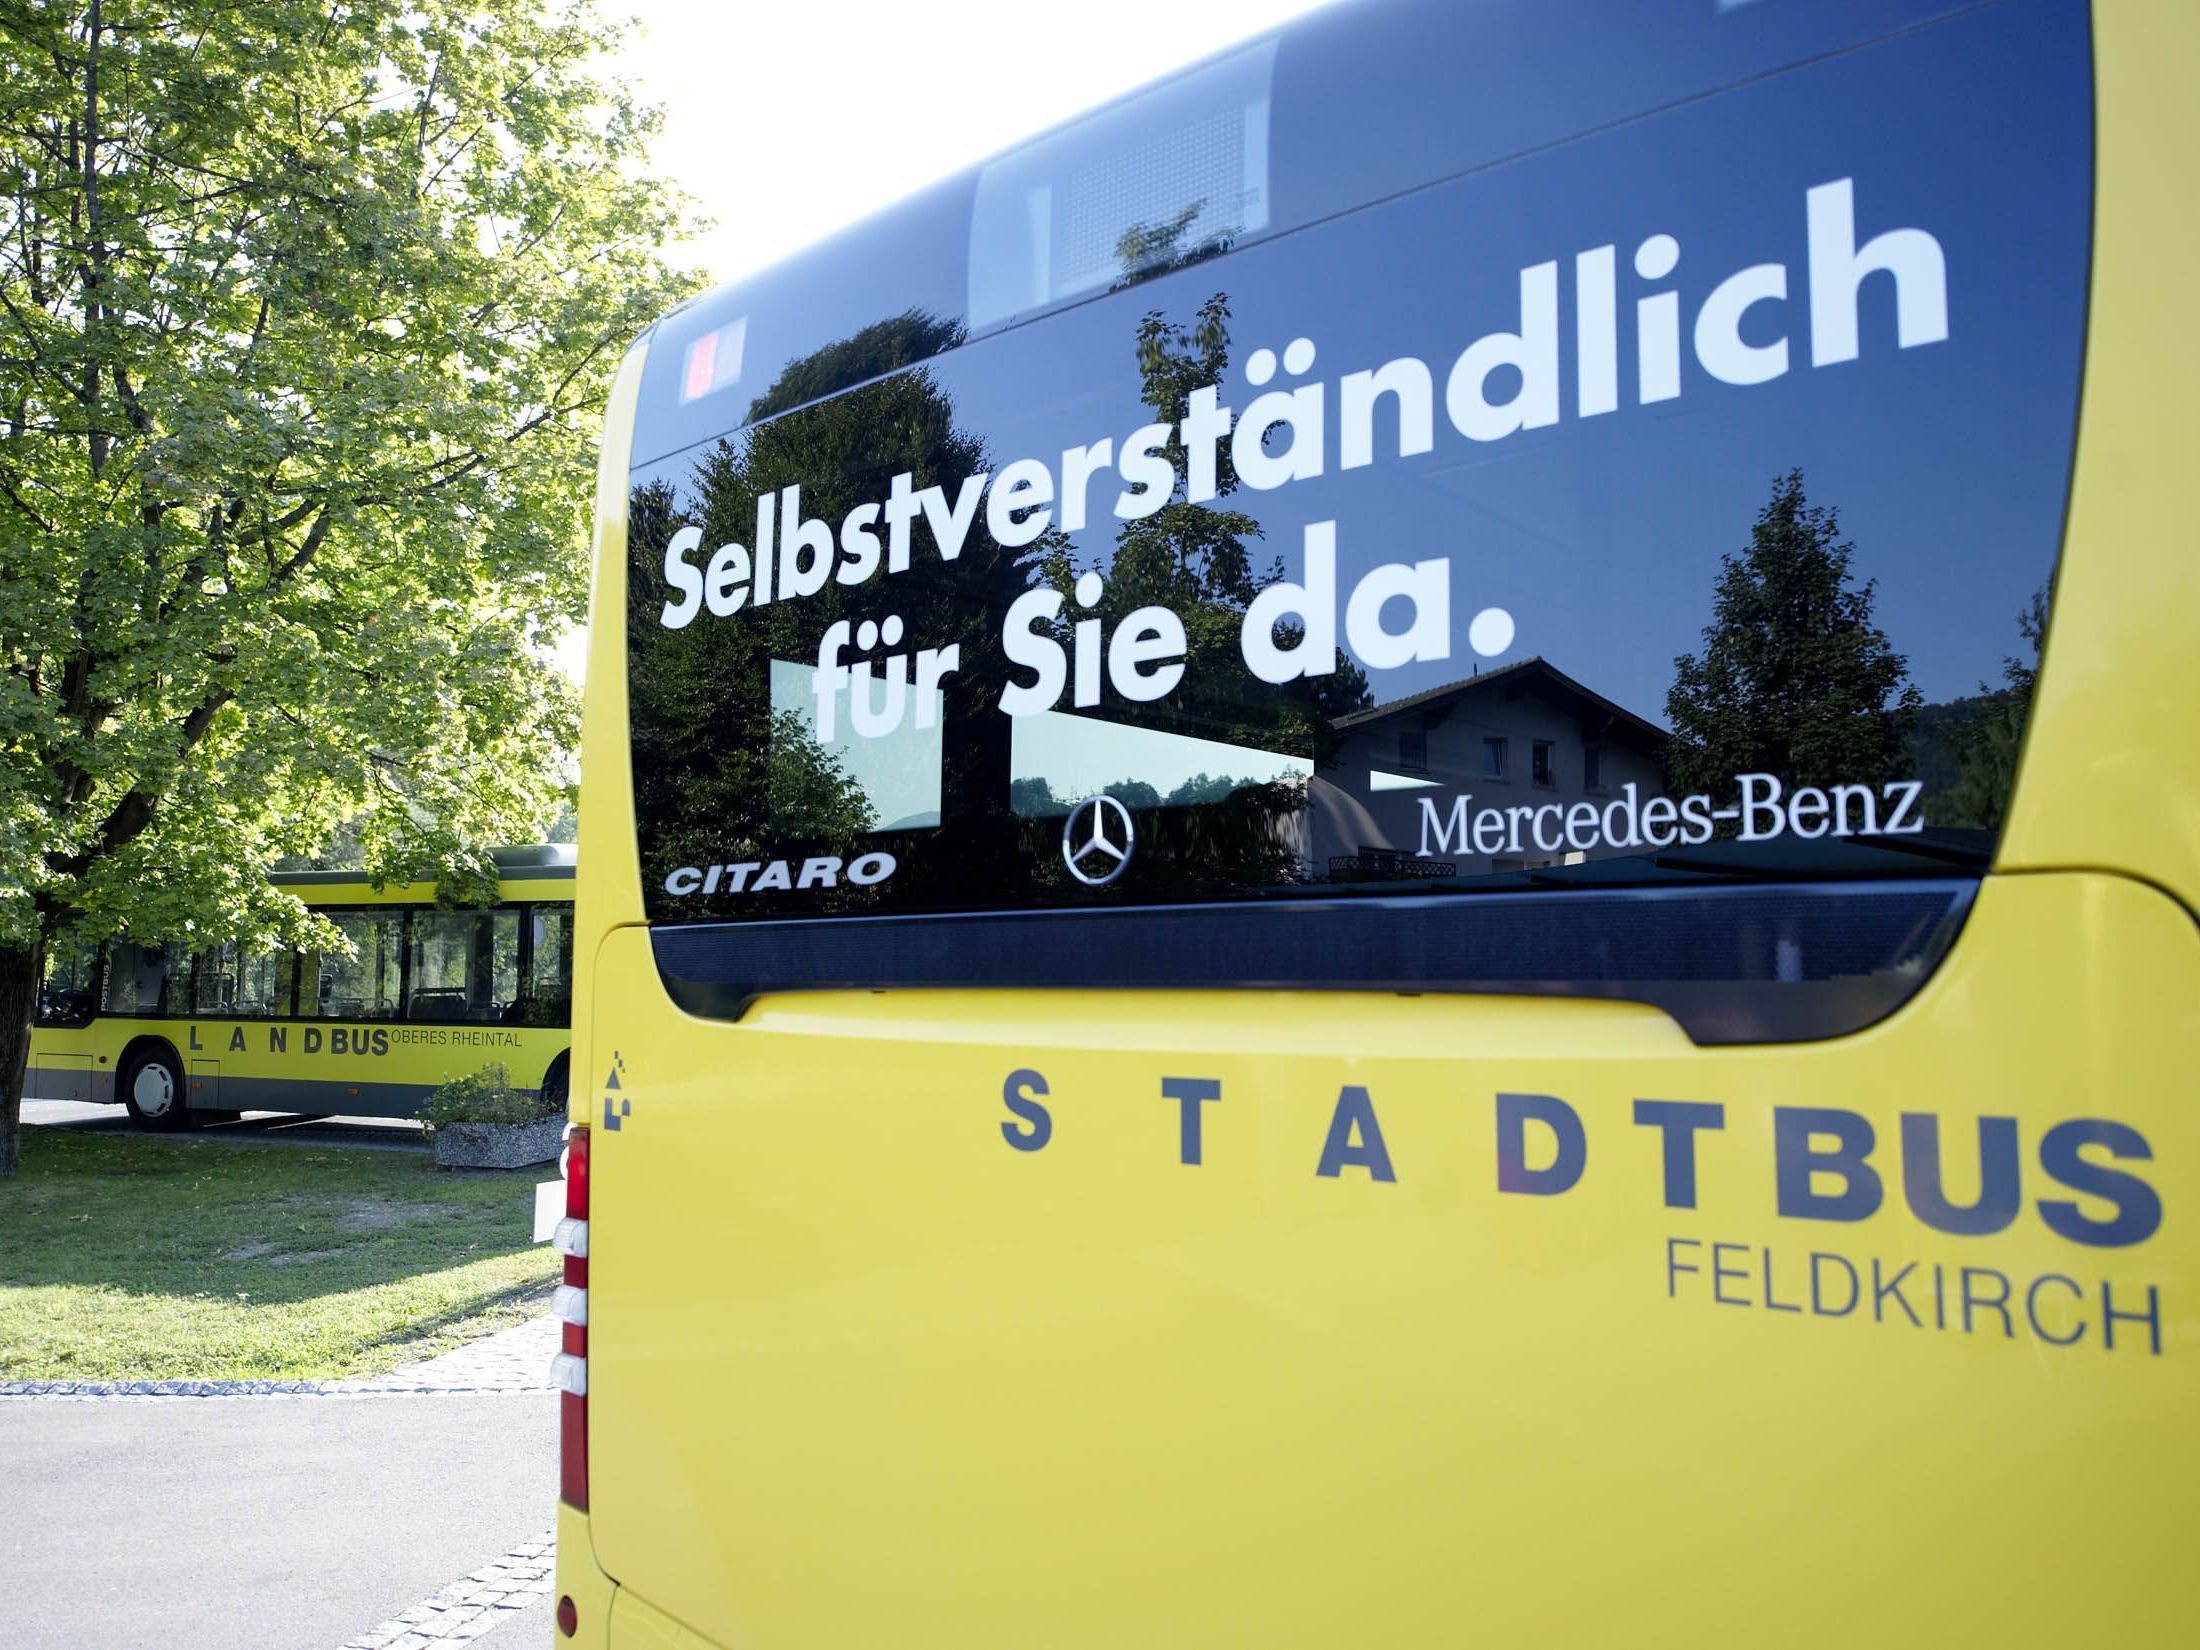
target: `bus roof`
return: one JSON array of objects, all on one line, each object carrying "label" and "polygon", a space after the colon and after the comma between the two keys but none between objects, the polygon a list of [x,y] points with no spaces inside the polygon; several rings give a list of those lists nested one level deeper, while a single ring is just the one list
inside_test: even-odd
[{"label": "bus roof", "polygon": [[[570,881],[575,875],[576,851],[572,844],[543,843],[496,848],[490,852],[502,882]],[[322,888],[345,885],[371,886],[370,878],[363,868],[272,871],[267,879],[276,886],[299,888]]]}]

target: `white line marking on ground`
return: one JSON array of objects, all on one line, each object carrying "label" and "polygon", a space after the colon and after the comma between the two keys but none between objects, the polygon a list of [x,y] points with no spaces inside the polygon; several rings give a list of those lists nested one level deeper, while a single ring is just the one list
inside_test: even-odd
[{"label": "white line marking on ground", "polygon": [[547,1530],[406,1611],[345,1642],[338,1650],[422,1650],[474,1640],[502,1625],[553,1588],[555,1564],[554,1530]]}]

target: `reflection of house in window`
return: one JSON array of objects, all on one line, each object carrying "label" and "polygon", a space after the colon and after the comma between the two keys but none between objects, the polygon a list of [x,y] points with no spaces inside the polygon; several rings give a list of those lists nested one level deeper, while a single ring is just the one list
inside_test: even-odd
[{"label": "reflection of house in window", "polygon": [[[1607,845],[1606,810],[1628,808],[1663,793],[1664,729],[1614,703],[1537,657],[1336,719],[1336,750],[1320,767],[1310,794],[1309,873],[1318,879],[1376,881],[1477,875],[1560,866],[1643,850]],[[1506,840],[1466,841],[1454,810],[1464,796],[1467,820],[1493,809],[1502,817]],[[1528,750],[1528,788],[1513,788],[1510,752],[1518,745]],[[1569,816],[1590,847],[1579,848],[1563,834]],[[1595,826],[1583,836],[1584,805],[1593,802]]]}]

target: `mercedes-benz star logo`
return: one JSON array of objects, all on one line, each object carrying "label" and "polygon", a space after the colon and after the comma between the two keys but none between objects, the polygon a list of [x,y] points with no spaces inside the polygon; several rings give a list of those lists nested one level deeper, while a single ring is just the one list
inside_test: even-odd
[{"label": "mercedes-benz star logo", "polygon": [[1066,868],[1080,882],[1097,887],[1112,883],[1127,868],[1136,842],[1132,815],[1124,802],[1104,793],[1087,798],[1070,813],[1063,827],[1062,854]]}]

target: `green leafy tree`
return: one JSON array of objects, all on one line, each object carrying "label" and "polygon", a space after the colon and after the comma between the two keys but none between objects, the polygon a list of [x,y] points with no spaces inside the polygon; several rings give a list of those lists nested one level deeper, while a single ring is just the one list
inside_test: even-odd
[{"label": "green leafy tree", "polygon": [[[1302,756],[1319,768],[1337,746],[1334,720],[1372,703],[1366,673],[1342,654],[1335,671],[1276,687],[1254,684],[1243,666],[1241,639],[1246,612],[1261,588],[1285,576],[1280,556],[1256,571],[1252,542],[1265,536],[1260,518],[1232,506],[1241,485],[1228,444],[1217,446],[1215,503],[1189,502],[1189,457],[1180,433],[1195,389],[1222,381],[1231,360],[1229,294],[1217,291],[1200,304],[1187,325],[1156,309],[1142,316],[1134,344],[1143,400],[1156,422],[1172,425],[1170,441],[1159,450],[1175,472],[1176,488],[1161,509],[1119,528],[1111,556],[1091,560],[1107,581],[1093,614],[1111,635],[1131,612],[1153,605],[1177,614],[1186,632],[1184,679],[1164,700],[1109,707],[1110,720],[1243,747]],[[1196,892],[1199,885],[1258,886],[1293,881],[1301,874],[1295,825],[1307,803],[1303,782],[1276,780],[1235,786],[1210,781],[1200,792],[1171,794],[1169,803],[1213,803],[1189,816],[1153,820],[1143,829],[1166,852],[1151,857],[1141,872],[1153,892]],[[1080,572],[1066,540],[1048,541],[1040,572],[1066,599],[1055,639],[1068,646],[1071,624],[1086,612],[1069,601]],[[1136,800],[1118,784],[1109,791],[1136,806],[1158,806],[1159,794]],[[1276,627],[1279,644],[1294,645],[1301,627],[1288,623]]]},{"label": "green leafy tree", "polygon": [[260,875],[274,857],[315,851],[338,821],[356,818],[361,856],[378,875],[434,876],[460,897],[489,887],[481,844],[534,831],[554,802],[573,697],[542,661],[547,643],[581,615],[592,447],[603,394],[624,342],[686,286],[660,259],[681,203],[637,177],[652,119],[590,66],[615,35],[585,0],[0,1],[0,1144],[0,1173],[12,1171],[30,1009],[47,945],[122,931],[170,941],[334,942],[334,935]]},{"label": "green leafy tree", "polygon": [[2044,590],[2035,593],[2017,621],[2030,657],[2004,656],[2002,688],[1994,689],[1981,682],[1979,697],[1972,701],[1971,714],[1953,731],[1957,774],[1938,810],[1941,822],[1993,830],[2001,826],[2014,785],[2023,731],[2032,701],[2047,618],[2047,598]]},{"label": "green leafy tree", "polygon": [[1799,469],[1777,480],[1743,553],[1724,556],[1702,654],[1679,656],[1666,707],[1675,734],[1667,749],[1667,777],[1674,790],[1721,792],[1742,772],[1769,772],[1791,786],[1873,781],[1896,775],[1908,720],[1920,702],[1905,661],[1871,619],[1875,584],[1851,582],[1852,545],[1841,541],[1836,511],[1808,503]]},{"label": "green leafy tree", "polygon": [[[991,864],[1024,865],[1035,857],[1022,844],[1023,825],[1001,805],[1009,793],[1010,729],[996,702],[1007,671],[998,617],[1026,586],[1027,565],[1041,547],[1002,547],[979,515],[956,562],[929,567],[921,579],[879,579],[854,589],[834,581],[806,600],[747,607],[735,621],[667,630],[656,621],[664,547],[683,525],[700,525],[707,544],[752,543],[759,499],[799,486],[802,513],[835,524],[862,502],[885,497],[896,472],[910,471],[917,489],[940,485],[953,497],[965,477],[993,467],[982,438],[959,425],[954,405],[924,362],[961,339],[960,326],[913,310],[870,325],[788,364],[749,409],[750,425],[631,490],[628,638],[635,706],[634,769],[637,813],[660,824],[645,874],[658,879],[675,866],[863,851],[870,805],[853,780],[803,729],[803,715],[769,714],[773,663],[809,668],[828,625],[899,617],[911,645],[958,646],[960,665],[943,681],[941,809],[990,834],[976,851]],[[915,839],[896,839],[897,886],[968,879],[961,863]],[[826,897],[845,910],[877,903],[876,890],[844,881]],[[698,894],[668,900],[668,911],[722,916],[723,902]]]},{"label": "green leafy tree", "polygon": [[[1132,611],[1148,605],[1166,606],[1183,618],[1187,634],[1185,682],[1157,708],[1127,707],[1114,714],[1233,742],[1326,756],[1334,741],[1331,720],[1371,704],[1366,675],[1357,663],[1340,655],[1335,672],[1249,693],[1240,640],[1245,612],[1261,588],[1284,577],[1280,557],[1256,572],[1251,541],[1264,536],[1259,518],[1219,502],[1237,495],[1240,484],[1228,443],[1217,444],[1215,505],[1188,502],[1188,456],[1180,434],[1193,390],[1222,380],[1230,361],[1229,299],[1218,291],[1201,304],[1188,328],[1153,310],[1141,319],[1135,344],[1143,398],[1155,421],[1172,425],[1170,441],[1158,450],[1177,474],[1177,492],[1153,515],[1124,524],[1104,568],[1109,586],[1095,611],[1111,630]],[[1046,573],[1067,598],[1078,573],[1063,545],[1047,564]],[[1279,626],[1279,641],[1290,646],[1299,627]]]},{"label": "green leafy tree", "polygon": [[808,718],[794,711],[774,711],[767,774],[768,806],[773,822],[788,833],[835,846],[844,857],[861,851],[861,839],[878,824],[876,811],[860,784],[848,773],[837,755],[813,738]]}]

